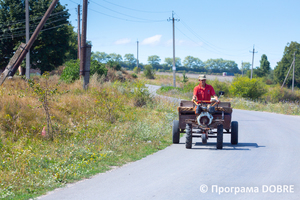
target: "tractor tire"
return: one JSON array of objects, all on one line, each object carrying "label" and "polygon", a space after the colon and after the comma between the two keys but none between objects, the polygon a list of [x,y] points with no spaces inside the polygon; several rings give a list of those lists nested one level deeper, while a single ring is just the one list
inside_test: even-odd
[{"label": "tractor tire", "polygon": [[223,147],[223,125],[221,124],[217,126],[217,146],[216,144],[217,149],[222,149]]},{"label": "tractor tire", "polygon": [[201,137],[202,139],[202,144],[207,144],[207,138],[208,140],[206,133],[202,133]]},{"label": "tractor tire", "polygon": [[186,143],[185,141],[186,147],[187,149],[191,149],[192,145],[192,124],[186,124]]},{"label": "tractor tire", "polygon": [[231,124],[231,144],[235,145],[238,144],[238,122],[236,121],[232,121]]},{"label": "tractor tire", "polygon": [[178,144],[180,139],[179,126],[179,121],[177,120],[173,120],[173,125],[172,129],[173,141],[174,144]]}]

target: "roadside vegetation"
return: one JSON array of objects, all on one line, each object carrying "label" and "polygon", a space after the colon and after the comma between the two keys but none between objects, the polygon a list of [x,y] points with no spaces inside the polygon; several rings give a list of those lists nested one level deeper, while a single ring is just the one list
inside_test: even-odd
[{"label": "roadside vegetation", "polygon": [[[277,84],[272,85],[268,85],[265,83],[266,79],[262,78],[254,78],[251,80],[247,77],[236,76],[232,82],[226,81],[227,82],[222,82],[216,79],[214,80],[207,80],[207,83],[214,87],[216,94],[220,91],[224,91],[225,95],[219,100],[224,101],[230,101],[233,108],[248,110],[262,111],[294,115],[300,115],[300,89],[295,89],[293,93],[290,89],[284,87],[281,90],[281,86]],[[198,79],[189,79],[187,83],[182,83],[182,76],[181,79],[177,76],[176,88],[173,88],[172,77],[168,75],[168,80],[165,76],[161,77],[157,76],[156,81],[148,81],[150,83],[163,86],[158,90],[158,94],[189,100],[192,100],[193,91],[194,87],[199,84]]]},{"label": "roadside vegetation", "polygon": [[[88,91],[82,90],[82,84],[81,80],[62,81],[60,76],[45,74],[41,77],[35,76],[30,83],[19,77],[15,77],[6,81],[0,89],[0,148],[1,152],[0,159],[0,198],[7,199],[26,199],[33,198],[53,189],[113,168],[139,159],[166,147],[171,144],[171,123],[177,117],[175,105],[160,99],[155,99],[151,97],[143,82],[135,79],[123,80],[124,76],[130,76],[122,72],[106,68],[101,76],[95,72],[91,79]],[[107,80],[109,74],[115,81]]]}]

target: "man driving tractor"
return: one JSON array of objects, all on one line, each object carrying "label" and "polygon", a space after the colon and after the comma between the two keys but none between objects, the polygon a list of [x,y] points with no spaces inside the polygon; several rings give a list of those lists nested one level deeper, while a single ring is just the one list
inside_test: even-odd
[{"label": "man driving tractor", "polygon": [[193,101],[195,100],[202,101],[200,100],[209,101],[211,100],[211,96],[214,96],[215,100],[219,103],[218,97],[216,95],[214,89],[211,85],[206,84],[206,75],[202,74],[200,76],[199,74],[199,79],[200,83],[194,89],[192,102]]}]

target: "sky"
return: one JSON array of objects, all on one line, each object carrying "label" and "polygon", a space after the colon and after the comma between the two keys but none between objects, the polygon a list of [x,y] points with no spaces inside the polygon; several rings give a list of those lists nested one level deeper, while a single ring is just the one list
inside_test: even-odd
[{"label": "sky", "polygon": [[[252,64],[253,48],[255,49],[254,58],[254,67],[259,66],[262,54],[266,54],[273,70],[283,56],[284,48],[292,41],[300,43],[300,28],[299,24],[300,14],[299,10],[300,0],[200,0],[122,0],[89,0],[87,26],[87,40],[92,42],[92,52],[118,53],[122,56],[129,53],[137,57],[137,41],[139,41],[139,49],[138,53],[140,63],[147,64],[148,56],[159,55],[162,65],[166,57],[173,57],[173,33],[172,22],[167,20],[172,18],[172,11],[176,20],[175,25],[175,56],[180,58],[182,62],[186,56],[196,57],[203,61],[220,58],[235,61],[240,69],[242,61]],[[83,0],[60,0],[61,5],[65,5],[71,15],[69,19],[77,33],[77,4],[83,5]]]}]

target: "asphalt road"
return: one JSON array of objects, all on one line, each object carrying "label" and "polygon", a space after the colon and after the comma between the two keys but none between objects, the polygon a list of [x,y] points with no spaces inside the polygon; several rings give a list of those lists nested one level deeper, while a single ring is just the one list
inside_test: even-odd
[{"label": "asphalt road", "polygon": [[180,144],[175,144],[147,157],[119,168],[97,175],[90,179],[85,180],[54,191],[40,198],[44,200],[56,199],[81,200],[101,199],[108,200],[135,200],[157,199],[161,200],[170,199],[174,200],[215,199],[295,199],[300,199],[300,132],[299,127],[300,117],[262,112],[233,110],[233,120],[239,122],[239,145],[230,145],[230,135],[224,135],[224,144],[222,150],[216,150],[216,139],[209,138],[207,145],[203,145],[199,139],[193,139],[192,149],[185,149],[185,138],[180,138]]}]

